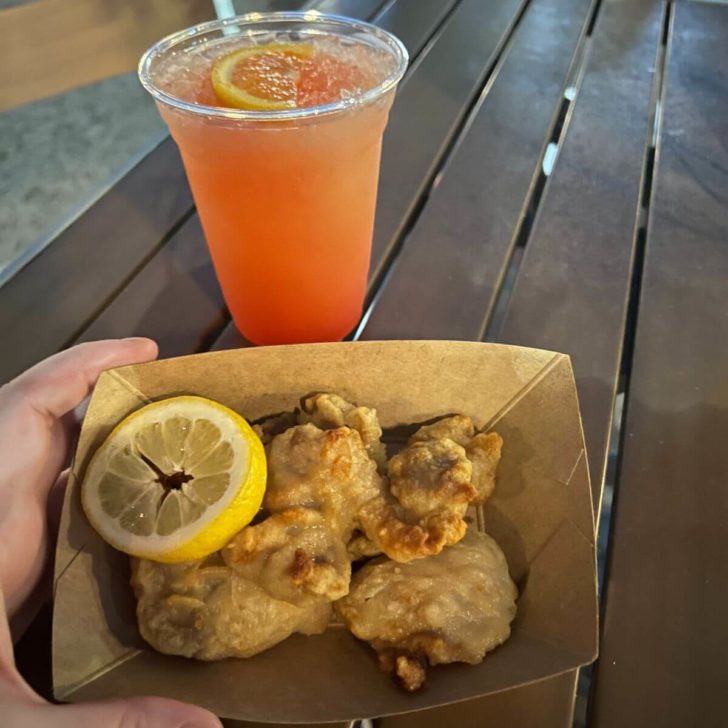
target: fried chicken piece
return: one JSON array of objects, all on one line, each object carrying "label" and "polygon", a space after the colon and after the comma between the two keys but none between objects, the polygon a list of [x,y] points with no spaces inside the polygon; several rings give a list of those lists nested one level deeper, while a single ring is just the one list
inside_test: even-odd
[{"label": "fried chicken piece", "polygon": [[386,453],[385,446],[381,441],[382,429],[379,423],[376,410],[372,408],[354,405],[336,394],[326,393],[318,393],[302,399],[302,410],[299,414],[299,424],[311,423],[323,430],[335,429],[346,426],[358,431],[363,443],[370,457],[377,463],[378,469],[383,473],[386,469]]},{"label": "fried chicken piece", "polygon": [[363,504],[383,493],[383,484],[357,430],[345,427],[325,431],[309,423],[293,427],[272,440],[268,455],[268,482],[263,506],[273,513],[296,507],[314,509],[322,513],[330,529],[346,543],[352,532],[358,525],[358,513]]},{"label": "fried chicken piece", "polygon": [[[465,534],[467,527],[465,516],[469,505],[480,502],[480,494],[475,482],[475,475],[490,474],[492,485],[497,461],[489,460],[481,453],[481,445],[473,446],[477,438],[491,436],[473,436],[474,428],[469,417],[455,416],[421,428],[414,434],[405,448],[390,459],[388,466],[388,479],[391,498],[384,497],[366,504],[360,512],[360,521],[366,534],[377,547],[392,559],[404,562],[437,554],[446,546],[457,543]],[[477,457],[477,468],[470,456],[471,450]],[[455,439],[467,444],[462,447]]]},{"label": "fried chicken piece", "polygon": [[418,690],[425,678],[425,666],[454,662],[480,663],[487,652],[504,642],[510,634],[510,625],[516,613],[517,590],[509,575],[505,556],[492,538],[478,531],[470,531],[458,544],[445,548],[439,555],[402,564],[386,559],[379,559],[364,566],[353,578],[349,594],[335,604],[336,611],[356,637],[369,642],[377,652],[383,669],[393,671],[406,690]]},{"label": "fried chicken piece", "polygon": [[355,552],[372,554],[374,550],[382,552],[395,561],[404,563],[440,553],[445,546],[457,543],[465,534],[467,524],[461,515],[446,509],[423,518],[419,518],[409,513],[390,497],[383,496],[367,502],[358,513],[361,526],[372,545],[359,543],[354,545]]},{"label": "fried chicken piece", "polygon": [[482,505],[489,499],[495,488],[495,480],[496,470],[500,460],[503,442],[501,436],[495,432],[476,434],[465,447],[467,457],[472,462],[472,483],[475,487],[478,494],[473,503],[477,505]]},{"label": "fried chicken piece", "polygon": [[412,514],[420,518],[429,516],[439,511],[448,510],[463,516],[467,510],[468,505],[476,499],[477,491],[471,481],[473,468],[464,448],[449,438],[414,441],[389,460],[388,470],[390,491],[400,504]]},{"label": "fried chicken piece", "polygon": [[430,425],[422,426],[409,440],[410,445],[445,439],[449,439],[464,448],[466,456],[472,465],[471,483],[478,493],[471,503],[476,505],[485,503],[495,488],[495,472],[501,456],[502,438],[495,432],[475,434],[475,428],[471,419],[462,415],[455,415],[440,420]]},{"label": "fried chicken piece", "polygon": [[274,598],[303,605],[313,597],[332,601],[345,595],[348,591],[351,574],[351,566],[345,544],[339,536],[333,533],[323,515],[316,510],[305,508],[292,508],[271,515],[259,524],[247,527],[237,534],[221,552],[225,561],[238,574],[254,582]]},{"label": "fried chicken piece", "polygon": [[[489,480],[491,491],[500,450],[490,446],[495,434],[473,436],[474,428],[470,418],[457,415],[419,429],[403,451],[389,461],[387,481],[378,475],[366,445],[379,442],[381,431],[373,410],[355,407],[335,395],[315,395],[303,401],[304,415],[325,428],[346,421],[358,427],[346,425],[324,430],[311,422],[291,428],[273,438],[268,449],[269,478],[264,507],[274,513],[296,507],[320,510],[333,532],[348,543],[355,528],[364,532],[349,544],[350,557],[355,559],[383,552],[391,558],[403,562],[436,554],[462,538],[467,527],[464,518],[468,505],[481,500],[475,479]],[[463,446],[449,438],[448,434],[467,444]],[[389,482],[391,495],[384,486]]]},{"label": "fried chicken piece", "polygon": [[154,648],[162,653],[206,660],[215,660],[230,657],[249,657],[270,648],[294,633],[317,634],[326,630],[331,614],[331,603],[324,599],[311,599],[305,604],[297,604],[274,598],[260,586],[225,566],[218,552],[205,560],[176,564],[163,564],[151,561],[132,559],[132,585],[137,598],[137,616],[141,636]]}]

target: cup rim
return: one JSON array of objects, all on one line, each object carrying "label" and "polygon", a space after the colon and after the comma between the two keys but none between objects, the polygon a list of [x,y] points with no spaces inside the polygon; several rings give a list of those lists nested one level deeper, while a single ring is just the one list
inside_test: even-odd
[{"label": "cup rim", "polygon": [[[338,15],[323,13],[314,10],[299,12],[253,12],[228,18],[209,21],[178,31],[163,38],[148,49],[141,58],[138,67],[138,76],[143,87],[159,102],[177,109],[205,116],[231,120],[264,121],[279,121],[312,118],[335,114],[372,103],[395,87],[406,71],[409,55],[405,46],[396,36],[373,24]],[[269,111],[249,110],[212,106],[186,101],[157,87],[151,78],[151,65],[160,56],[181,42],[215,30],[223,30],[228,27],[247,25],[253,26],[272,21],[306,23],[322,23],[361,31],[375,36],[389,48],[396,62],[392,71],[377,85],[350,97],[318,106]]]}]

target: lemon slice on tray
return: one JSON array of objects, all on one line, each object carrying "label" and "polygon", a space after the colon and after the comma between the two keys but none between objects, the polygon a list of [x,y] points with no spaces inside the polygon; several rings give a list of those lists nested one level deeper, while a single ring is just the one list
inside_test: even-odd
[{"label": "lemon slice on tray", "polygon": [[303,66],[315,51],[311,43],[270,43],[263,45],[244,47],[223,56],[216,61],[212,69],[211,82],[216,95],[223,104],[237,109],[267,111],[295,108],[297,103],[298,84]]},{"label": "lemon slice on tray", "polygon": [[178,396],[146,405],[124,419],[110,434],[90,461],[81,489],[82,505],[92,525],[106,541],[116,548],[134,556],[170,563],[200,559],[221,548],[254,517],[262,502],[266,479],[266,459],[262,444],[247,422],[237,413],[214,401],[194,396]]}]

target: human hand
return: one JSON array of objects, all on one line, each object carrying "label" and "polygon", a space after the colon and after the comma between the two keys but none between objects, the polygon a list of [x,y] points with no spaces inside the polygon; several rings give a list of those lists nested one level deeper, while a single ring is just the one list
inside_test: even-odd
[{"label": "human hand", "polygon": [[43,361],[0,389],[0,582],[0,704],[3,714],[3,725],[32,728],[49,725],[78,728],[102,726],[159,726],[164,728],[182,726],[220,726],[219,721],[207,711],[163,698],[138,698],[69,706],[51,706],[33,692],[16,670],[8,621],[16,615],[38,585],[54,544],[49,521],[54,519],[48,505],[62,489],[56,487],[61,470],[68,462],[76,427],[73,411],[88,395],[101,372],[108,368],[151,360],[157,356],[157,345],[149,339],[127,339],[94,342],[80,345]]}]

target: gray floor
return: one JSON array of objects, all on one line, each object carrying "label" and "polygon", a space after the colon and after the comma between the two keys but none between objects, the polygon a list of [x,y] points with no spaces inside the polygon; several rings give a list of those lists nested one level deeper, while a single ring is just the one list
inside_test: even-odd
[{"label": "gray floor", "polygon": [[135,74],[127,74],[4,112],[0,113],[0,261],[0,273],[24,251],[51,235],[79,210],[97,197],[98,193],[163,133],[164,126],[151,99],[139,84]]}]

